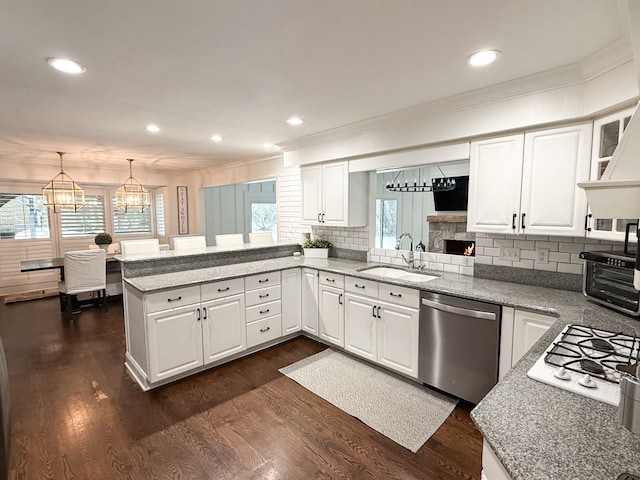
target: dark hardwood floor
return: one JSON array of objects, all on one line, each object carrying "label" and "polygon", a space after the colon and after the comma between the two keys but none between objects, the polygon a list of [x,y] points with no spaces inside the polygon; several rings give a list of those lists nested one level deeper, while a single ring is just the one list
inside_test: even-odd
[{"label": "dark hardwood floor", "polygon": [[463,402],[416,455],[400,446],[280,374],[277,369],[327,348],[322,344],[301,337],[265,351],[144,394],[128,376],[123,365],[125,345],[122,305],[111,303],[107,314],[99,308],[86,309],[72,322],[61,317],[57,297],[7,305],[0,303],[0,335],[4,343],[10,377],[12,412],[10,479],[199,479],[293,479],[480,479],[482,438],[469,417],[472,406]]}]

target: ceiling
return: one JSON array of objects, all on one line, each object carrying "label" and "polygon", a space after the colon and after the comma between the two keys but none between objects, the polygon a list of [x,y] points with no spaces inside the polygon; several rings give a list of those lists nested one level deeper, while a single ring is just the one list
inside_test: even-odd
[{"label": "ceiling", "polygon": [[[65,163],[121,162],[130,157],[158,168],[200,169],[278,155],[278,150],[266,150],[262,144],[283,142],[578,62],[615,42],[627,42],[623,4],[609,0],[455,0],[151,0],[92,2],[80,0],[0,0],[0,160],[23,162],[57,162],[56,150],[66,151]],[[87,72],[75,77],[52,70],[45,61],[50,57],[67,57],[86,65]],[[468,66],[464,60],[472,53],[483,48],[499,49],[503,54],[495,64],[479,69]],[[306,119],[304,124],[295,128],[284,121],[294,114]],[[144,128],[153,122],[162,130],[153,135]],[[224,137],[219,144],[210,139],[214,133]]]}]

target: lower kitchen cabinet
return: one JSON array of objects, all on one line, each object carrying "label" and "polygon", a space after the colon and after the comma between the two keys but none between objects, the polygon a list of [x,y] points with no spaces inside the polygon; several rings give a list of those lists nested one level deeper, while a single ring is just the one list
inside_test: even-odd
[{"label": "lower kitchen cabinet", "polygon": [[373,299],[349,293],[345,293],[345,349],[368,360],[377,362],[377,337],[376,333],[377,321],[376,310],[377,312],[377,302]]},{"label": "lower kitchen cabinet", "polygon": [[247,347],[247,341],[245,325],[245,309],[244,294],[238,294],[232,296],[203,303],[202,310],[203,352],[205,365],[244,351]]},{"label": "lower kitchen cabinet", "polygon": [[344,290],[340,288],[323,285],[319,285],[319,307],[318,334],[319,338],[333,344],[344,347],[344,305],[343,301],[344,295]]},{"label": "lower kitchen cabinet", "polygon": [[302,327],[301,323],[302,315],[302,273],[300,268],[294,268],[281,271],[282,305],[282,334],[286,335],[300,331]]},{"label": "lower kitchen cabinet", "polygon": [[148,341],[148,358],[149,362],[148,375],[150,382],[156,382],[186,372],[203,365],[203,349],[200,305],[196,304],[148,314],[146,320],[146,329]]},{"label": "lower kitchen cabinet", "polygon": [[485,440],[483,443],[482,460],[482,468],[481,480],[511,480],[510,476],[493,451],[487,444]]},{"label": "lower kitchen cabinet", "polygon": [[302,268],[302,293],[301,297],[302,313],[302,330],[317,336],[318,334],[318,316],[319,312],[318,305],[319,291],[318,270],[306,268]]},{"label": "lower kitchen cabinet", "polygon": [[418,344],[419,310],[391,304],[379,301],[378,346],[378,362],[387,367],[410,376],[417,378],[418,352]]},{"label": "lower kitchen cabinet", "polygon": [[547,331],[555,322],[558,318],[538,313],[520,310],[515,309],[511,307],[502,307],[501,343],[500,352],[500,372],[499,377],[502,378],[506,372],[518,362],[522,357]]}]

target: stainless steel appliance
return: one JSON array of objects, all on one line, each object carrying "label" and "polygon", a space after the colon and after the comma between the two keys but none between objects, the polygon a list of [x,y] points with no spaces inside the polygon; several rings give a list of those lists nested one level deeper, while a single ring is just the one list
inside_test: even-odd
[{"label": "stainless steel appliance", "polygon": [[610,307],[625,313],[636,316],[640,316],[640,292],[634,286],[633,282],[634,278],[635,256],[624,251],[615,252],[581,252],[579,257],[585,260],[585,267],[583,279],[583,293],[590,300]]},{"label": "stainless steel appliance", "polygon": [[640,355],[640,339],[629,335],[578,325],[567,325],[527,373],[530,378],[615,406],[620,403],[620,383],[625,374],[618,367],[622,365],[631,365],[637,362]]},{"label": "stainless steel appliance", "polygon": [[422,292],[419,331],[419,350],[418,379],[424,383],[471,402],[478,403],[498,381],[498,370],[501,308],[497,305],[428,292]]},{"label": "stainless steel appliance", "polygon": [[620,424],[633,433],[640,434],[640,357],[640,349],[638,349],[638,355],[634,362],[628,365],[620,365],[616,368],[621,371],[619,417]]}]

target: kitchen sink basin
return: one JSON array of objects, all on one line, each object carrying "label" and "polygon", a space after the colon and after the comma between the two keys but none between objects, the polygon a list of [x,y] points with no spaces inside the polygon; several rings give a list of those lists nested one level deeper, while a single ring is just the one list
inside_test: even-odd
[{"label": "kitchen sink basin", "polygon": [[417,282],[424,282],[436,279],[438,276],[426,274],[425,273],[409,272],[405,270],[387,267],[373,267],[361,270],[364,274],[365,273],[391,279],[403,280]]}]

